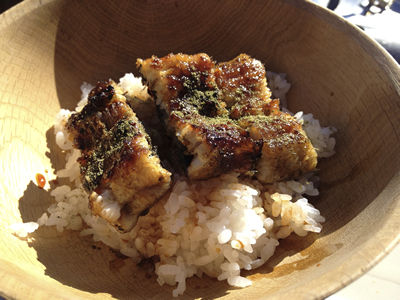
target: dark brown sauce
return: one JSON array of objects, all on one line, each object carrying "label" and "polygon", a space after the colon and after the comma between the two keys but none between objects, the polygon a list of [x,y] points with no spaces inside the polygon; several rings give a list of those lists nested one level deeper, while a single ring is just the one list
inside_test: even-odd
[{"label": "dark brown sauce", "polygon": [[[291,273],[296,271],[303,270],[313,267],[319,267],[324,259],[334,254],[335,252],[343,247],[343,243],[339,243],[331,245],[326,245],[323,247],[309,247],[299,252],[300,254],[299,259],[290,263],[280,264],[271,268],[267,274],[262,272],[253,274],[250,273],[247,278],[251,280],[258,280],[264,278],[275,278],[279,277],[286,276]],[[287,240],[282,240],[279,251],[292,251],[296,252],[296,245],[297,247],[299,242],[300,244],[305,242],[297,239],[293,239]],[[260,268],[268,268],[268,262],[265,266]]]},{"label": "dark brown sauce", "polygon": [[[95,88],[90,91],[88,98],[88,103],[80,112],[72,114],[67,123],[66,127],[74,137],[74,143],[80,150],[93,148],[97,140],[101,138],[107,124],[113,121],[108,119],[115,119],[107,110],[108,106],[115,93],[114,89],[110,82],[106,81],[104,82],[98,82]],[[103,118],[102,122],[94,122],[98,119],[96,115],[99,111]],[[122,114],[119,110],[117,114]]]},{"label": "dark brown sauce", "polygon": [[54,180],[50,180],[49,183],[54,185],[58,185],[59,183],[57,179],[52,179]]},{"label": "dark brown sauce", "polygon": [[[204,54],[199,54],[191,56],[179,54],[175,55],[171,54],[162,58],[153,57],[150,62],[151,68],[155,70],[165,70],[166,74],[163,80],[165,91],[161,98],[164,103],[169,125],[171,131],[179,131],[183,128],[187,128],[203,142],[214,158],[213,163],[219,170],[214,176],[228,171],[245,172],[254,170],[256,165],[263,153],[274,156],[283,150],[296,155],[302,160],[307,149],[312,147],[301,129],[301,124],[295,119],[289,115],[280,111],[278,99],[270,100],[270,92],[266,88],[265,69],[262,63],[244,54],[228,62],[216,64],[210,57]],[[280,162],[282,171],[280,177],[293,176],[297,174],[296,168],[288,175],[287,166]],[[155,83],[148,83],[150,93],[156,96],[152,85]],[[184,137],[179,140],[187,148],[188,140]],[[305,169],[312,168],[305,164]]]}]

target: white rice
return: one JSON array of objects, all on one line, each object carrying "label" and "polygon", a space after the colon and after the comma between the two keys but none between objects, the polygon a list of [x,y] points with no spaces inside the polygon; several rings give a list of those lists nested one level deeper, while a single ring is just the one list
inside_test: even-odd
[{"label": "white rice", "polygon": [[267,70],[266,74],[268,83],[268,85],[271,91],[274,98],[279,98],[282,106],[287,108],[286,95],[289,90],[291,86],[289,82],[286,79],[286,74],[282,73],[275,73]]},{"label": "white rice", "polygon": [[[303,237],[309,232],[320,233],[324,219],[317,210],[309,203],[305,195],[314,196],[318,195],[318,191],[310,180],[313,174],[307,174],[297,181],[291,180],[263,186],[255,180],[241,179],[234,173],[199,182],[188,182],[185,178],[177,179],[167,200],[158,202],[146,216],[142,216],[132,231],[122,234],[103,219],[92,215],[88,207],[88,194],[83,190],[79,177],[79,165],[76,160],[80,155],[80,151],[72,148],[72,144],[68,140],[64,125],[71,112],[62,108],[56,118],[55,127],[56,143],[66,154],[66,167],[57,172],[57,176],[70,179],[72,188],[66,185],[60,186],[50,192],[55,201],[37,221],[23,224],[13,224],[12,229],[18,236],[25,237],[41,226],[54,226],[61,232],[66,229],[80,230],[82,236],[91,235],[95,241],[100,241],[136,261],[156,255],[160,257],[160,261],[155,264],[158,283],[176,286],[172,296],[182,295],[186,288],[186,279],[195,275],[200,277],[204,274],[222,280],[227,280],[228,284],[238,287],[250,286],[252,281],[240,275],[241,269],[250,270],[260,267],[272,256],[281,239],[288,237],[292,232]],[[321,127],[319,122],[311,115],[300,112],[293,115],[304,124],[304,129],[316,148],[319,157],[327,157],[334,154],[335,139],[330,135],[336,131],[330,127]],[[131,97],[145,98],[148,92],[139,79],[127,73],[119,82],[120,87]],[[283,75],[268,72],[269,82],[275,96],[283,99],[290,87]],[[82,98],[75,111],[80,111],[87,102],[87,96],[92,86],[84,82],[82,86]],[[110,203],[103,202],[110,216],[117,216],[119,209]]]},{"label": "white rice", "polygon": [[319,120],[315,119],[312,114],[305,114],[301,111],[294,115],[298,120],[303,122],[303,127],[311,141],[313,145],[316,149],[318,156],[318,158],[324,158],[332,156],[335,153],[334,148],[336,143],[335,138],[331,137],[332,134],[336,132],[336,128],[332,127],[321,127]]}]

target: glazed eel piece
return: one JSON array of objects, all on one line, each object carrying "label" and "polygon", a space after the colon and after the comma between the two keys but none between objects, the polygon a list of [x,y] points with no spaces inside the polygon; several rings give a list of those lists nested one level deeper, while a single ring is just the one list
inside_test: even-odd
[{"label": "glazed eel piece", "polygon": [[128,231],[136,224],[138,216],[155,202],[169,189],[171,173],[161,166],[160,160],[152,148],[150,139],[141,123],[134,112],[128,104],[121,88],[112,80],[104,82],[100,82],[91,91],[88,97],[88,101],[81,111],[71,115],[67,122],[66,127],[75,147],[83,153],[79,159],[82,183],[84,188],[90,193],[89,202],[93,214],[100,216],[112,224],[121,231]]},{"label": "glazed eel piece", "polygon": [[243,53],[231,61],[216,64],[207,54],[201,53],[195,55],[171,54],[161,58],[153,56],[149,59],[137,59],[137,66],[157,104],[166,116],[165,121],[170,131],[186,149],[187,154],[194,156],[186,172],[191,179],[205,179],[232,171],[256,176],[261,182],[268,183],[298,176],[302,173],[315,169],[317,162],[317,154],[301,125],[293,116],[279,110],[279,99],[271,99],[271,93],[268,88],[263,64]]}]

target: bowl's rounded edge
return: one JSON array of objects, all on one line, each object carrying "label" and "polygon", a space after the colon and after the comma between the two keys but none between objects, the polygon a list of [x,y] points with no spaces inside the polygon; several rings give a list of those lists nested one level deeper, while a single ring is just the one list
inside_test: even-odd
[{"label": "bowl's rounded edge", "polygon": [[392,200],[392,205],[390,214],[383,227],[378,230],[373,237],[370,237],[366,243],[362,247],[361,251],[354,255],[344,263],[328,274],[318,279],[315,283],[321,293],[315,297],[322,299],[334,293],[348,285],[363,275],[376,265],[400,243],[400,232],[398,228],[400,227],[400,172],[394,176],[394,177],[379,195],[377,198]]},{"label": "bowl's rounded edge", "polygon": [[[355,257],[342,265],[338,266],[335,270],[311,283],[320,283],[319,293],[314,295],[317,298],[323,298],[342,288],[359,277],[371,268],[383,258],[400,240],[400,234],[396,233],[400,225],[400,174],[397,174],[385,188],[378,197],[387,197],[393,201],[393,209],[388,219],[382,228],[379,229],[375,235],[376,239],[371,239],[363,245],[363,250]],[[322,17],[326,16],[337,26],[350,26],[351,34],[366,48],[373,50],[379,63],[388,75],[392,78],[399,95],[400,93],[400,68],[391,56],[377,43],[366,35],[358,28],[343,19],[339,18],[331,12],[323,8],[316,6],[315,3],[290,0],[293,5],[311,10],[311,12],[322,11]],[[21,13],[17,12],[22,9],[24,13],[34,10],[41,5],[39,1],[33,0],[20,3],[6,12],[8,18],[18,17]],[[21,282],[19,272],[10,273],[8,268],[3,262],[0,266],[0,277],[8,277],[15,283],[19,283],[25,288],[29,288],[30,281]],[[14,290],[17,286],[12,285],[1,287],[0,295],[11,299],[16,298]],[[72,292],[72,288],[68,287],[70,293],[65,295],[77,297],[79,294],[87,298],[88,294],[80,291]],[[4,25],[0,18],[0,29]],[[39,283],[34,287],[41,287]],[[48,286],[42,286],[46,290]],[[52,2],[52,0],[45,2]]]},{"label": "bowl's rounded edge", "polygon": [[[50,278],[43,279],[41,274],[37,274],[28,270],[24,270],[10,263],[0,259],[0,277],[1,279],[0,296],[6,299],[22,299],[21,294],[26,299],[91,299],[97,298],[95,295],[68,287],[64,286],[55,280]],[[106,295],[102,294],[103,299]]]},{"label": "bowl's rounded edge", "polygon": [[21,17],[37,8],[38,8],[44,5],[58,0],[24,0],[26,1],[22,1],[15,5],[9,8],[5,11],[0,14],[0,30],[5,27],[8,26]]},{"label": "bowl's rounded edge", "polygon": [[[313,282],[312,286],[318,286],[318,294],[313,293],[313,297],[323,299],[343,288],[359,278],[376,265],[400,243],[400,201],[400,171],[392,179],[383,190],[378,197],[384,197],[393,201],[392,210],[389,218],[381,229],[376,232],[375,236],[381,243],[380,245],[376,239],[370,238],[363,247],[361,252],[344,263],[328,274],[319,278]],[[328,19],[330,24],[341,30],[346,31],[351,34],[353,38],[357,40],[363,49],[367,50],[386,74],[391,79],[398,96],[399,106],[400,104],[400,66],[392,56],[387,52],[385,48],[372,38],[365,34],[363,30],[327,8],[318,5],[310,0],[305,1],[289,0],[286,2],[299,8],[304,9],[321,19],[325,18]],[[301,294],[306,298],[310,295],[305,288]]]}]

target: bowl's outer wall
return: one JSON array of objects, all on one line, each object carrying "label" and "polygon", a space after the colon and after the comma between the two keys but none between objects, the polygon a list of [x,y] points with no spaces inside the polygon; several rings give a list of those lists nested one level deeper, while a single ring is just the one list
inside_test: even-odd
[{"label": "bowl's outer wall", "polygon": [[47,192],[36,187],[33,176],[38,172],[54,179],[54,170],[62,167],[63,157],[49,149],[55,149],[51,125],[59,108],[73,108],[80,97],[79,87],[83,81],[92,82],[109,78],[117,79],[127,72],[135,72],[136,57],[162,56],[170,52],[206,52],[218,60],[229,60],[243,51],[263,61],[269,70],[287,73],[292,86],[289,96],[290,110],[311,112],[325,124],[337,127],[337,155],[320,163],[321,195],[313,201],[327,219],[323,232],[319,237],[311,235],[304,239],[293,238],[282,242],[277,254],[268,265],[247,275],[254,280],[252,288],[231,289],[225,283],[203,278],[189,280],[184,298],[246,297],[251,298],[278,298],[291,296],[301,298],[323,298],[361,274],[383,256],[399,240],[400,212],[400,99],[399,68],[383,50],[358,30],[322,8],[303,1],[157,1],[75,1],[27,1],[8,11],[0,17],[0,243],[0,295],[19,299],[99,297],[134,298],[145,299],[170,297],[172,288],[158,286],[155,277],[119,258],[105,247],[95,248],[90,240],[81,240],[76,233],[57,234],[52,228],[40,229],[28,243],[13,236],[8,228],[11,223],[34,221],[43,213],[51,201]]}]

